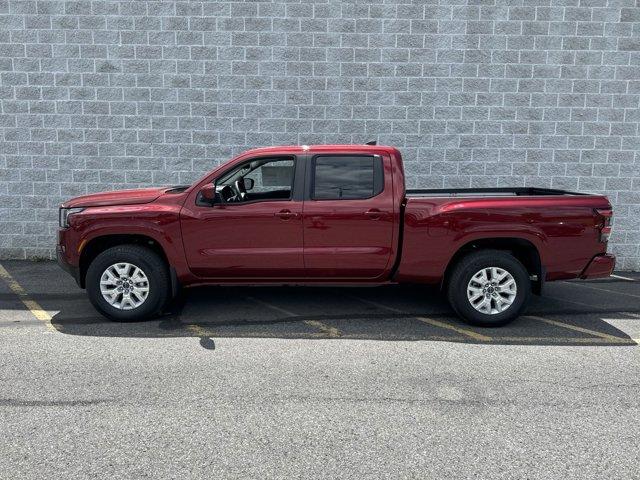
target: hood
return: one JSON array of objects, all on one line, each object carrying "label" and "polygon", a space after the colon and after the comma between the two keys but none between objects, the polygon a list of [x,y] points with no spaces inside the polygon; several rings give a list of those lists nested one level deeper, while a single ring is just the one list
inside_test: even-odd
[{"label": "hood", "polygon": [[62,207],[68,208],[83,207],[107,206],[118,205],[129,205],[150,203],[166,192],[171,187],[163,187],[159,188],[151,188],[124,190],[119,190],[86,195],[73,198],[63,203]]}]

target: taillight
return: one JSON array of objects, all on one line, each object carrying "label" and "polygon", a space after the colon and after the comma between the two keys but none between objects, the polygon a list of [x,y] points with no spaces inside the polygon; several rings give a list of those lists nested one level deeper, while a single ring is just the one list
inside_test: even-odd
[{"label": "taillight", "polygon": [[608,209],[596,209],[596,213],[601,217],[599,220],[598,227],[600,231],[600,241],[603,243],[607,243],[609,239],[612,229],[611,223],[612,221],[613,212],[610,208]]}]

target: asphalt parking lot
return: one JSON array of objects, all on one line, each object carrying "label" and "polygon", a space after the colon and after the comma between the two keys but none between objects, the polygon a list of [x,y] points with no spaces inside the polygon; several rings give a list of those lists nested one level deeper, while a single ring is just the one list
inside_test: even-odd
[{"label": "asphalt parking lot", "polygon": [[620,273],[621,278],[548,284],[544,297],[535,297],[526,314],[511,325],[498,329],[478,329],[459,322],[437,292],[420,287],[333,288],[271,287],[196,288],[185,292],[161,319],[142,323],[120,324],[107,321],[94,311],[82,290],[52,262],[3,261],[0,270],[0,478],[535,478],[639,478],[640,453],[640,274]]}]

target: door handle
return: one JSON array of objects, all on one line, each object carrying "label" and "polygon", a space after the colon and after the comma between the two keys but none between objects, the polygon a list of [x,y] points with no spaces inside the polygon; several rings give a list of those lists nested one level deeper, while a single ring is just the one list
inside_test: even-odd
[{"label": "door handle", "polygon": [[291,212],[290,210],[286,209],[275,213],[274,216],[281,218],[283,220],[288,220],[292,218],[296,218],[298,215],[298,213]]},{"label": "door handle", "polygon": [[372,220],[377,220],[381,218],[385,215],[385,212],[380,211],[379,209],[373,208],[363,213]]}]

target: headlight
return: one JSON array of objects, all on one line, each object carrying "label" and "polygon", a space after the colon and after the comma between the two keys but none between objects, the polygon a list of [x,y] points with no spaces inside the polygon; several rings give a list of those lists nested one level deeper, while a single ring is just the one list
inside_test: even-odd
[{"label": "headlight", "polygon": [[84,210],[84,208],[62,208],[62,206],[59,210],[59,224],[60,228],[66,228],[69,226],[68,222],[69,216],[74,215],[72,214],[78,213]]}]

